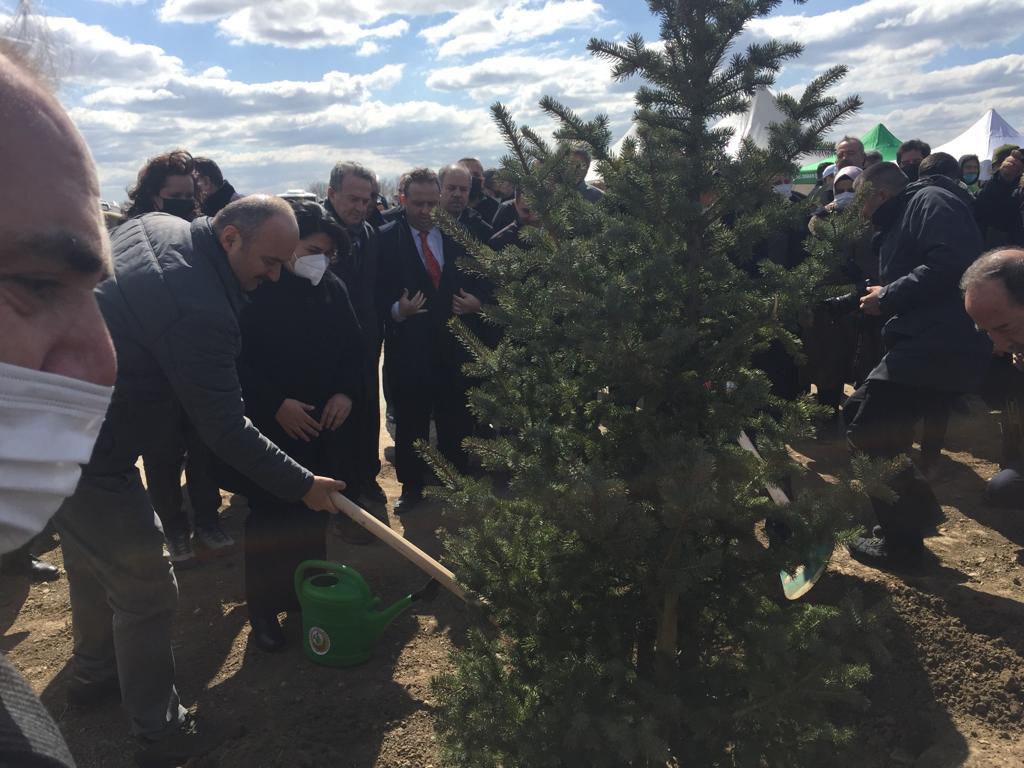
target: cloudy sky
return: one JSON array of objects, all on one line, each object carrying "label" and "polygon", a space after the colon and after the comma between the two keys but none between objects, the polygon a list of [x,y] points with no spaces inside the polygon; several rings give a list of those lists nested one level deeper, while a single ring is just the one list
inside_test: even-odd
[{"label": "cloudy sky", "polygon": [[[616,134],[628,128],[634,83],[613,83],[607,65],[590,57],[584,47],[591,36],[619,39],[635,31],[657,40],[657,25],[640,0],[87,0],[50,0],[37,4],[63,57],[62,99],[86,137],[100,168],[104,198],[119,200],[145,157],[178,145],[215,158],[240,192],[281,191],[325,179],[335,159],[362,160],[383,176],[393,176],[416,164],[439,165],[471,153],[494,165],[504,150],[486,108],[497,99],[509,105],[520,122],[545,127],[536,105],[542,94],[554,95],[589,116],[601,110],[612,117]],[[1024,0],[810,0],[806,5],[782,4],[774,15],[748,28],[747,39],[790,38],[806,43],[805,57],[782,72],[779,88],[797,89],[824,66],[846,62],[852,71],[841,92],[859,92],[866,107],[846,128],[858,134],[881,120],[900,138],[922,137],[936,146],[959,133],[991,106],[1024,131]]]}]

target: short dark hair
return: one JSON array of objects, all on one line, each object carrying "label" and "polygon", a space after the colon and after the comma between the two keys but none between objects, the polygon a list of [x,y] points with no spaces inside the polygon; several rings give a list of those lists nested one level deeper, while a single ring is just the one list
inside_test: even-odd
[{"label": "short dark hair", "polygon": [[402,194],[408,196],[410,186],[413,184],[421,184],[434,183],[440,191],[440,182],[437,174],[429,168],[421,167],[410,171],[402,178]]},{"label": "short dark hair", "polygon": [[970,289],[987,280],[997,279],[1001,281],[1012,301],[1017,305],[1024,306],[1024,248],[1010,246],[1004,246],[981,255],[964,273],[960,282],[961,291],[966,294]]},{"label": "short dark hair", "polygon": [[303,239],[318,233],[327,234],[333,242],[337,254],[341,255],[348,254],[351,247],[351,241],[346,230],[335,221],[327,212],[323,205],[315,201],[291,199],[287,201],[290,206],[298,224],[299,238]]},{"label": "short dark hair", "polygon": [[147,160],[138,173],[136,184],[127,191],[131,204],[125,213],[126,218],[130,218],[154,211],[153,198],[158,196],[168,177],[181,175],[192,177],[195,167],[194,158],[187,150],[175,149]]},{"label": "short dark hair", "polygon": [[350,175],[363,179],[373,184],[376,182],[376,178],[372,171],[358,163],[350,161],[340,161],[333,166],[330,176],[329,186],[337,192],[341,190],[345,176]]},{"label": "short dark hair", "polygon": [[858,178],[858,187],[869,185],[876,190],[884,190],[892,194],[902,191],[909,182],[908,178],[896,164],[889,162],[881,162],[873,165],[866,169]]},{"label": "short dark hair", "polygon": [[228,204],[214,217],[212,225],[216,233],[220,234],[229,226],[234,226],[241,235],[243,242],[247,241],[261,225],[277,216],[286,216],[294,219],[294,211],[290,204],[283,199],[272,195],[257,194],[247,196]]},{"label": "short dark hair", "polygon": [[826,161],[818,164],[816,171],[816,177],[818,181],[822,181],[822,175],[825,169],[834,164],[833,163]]},{"label": "short dark hair", "polygon": [[931,149],[929,144],[919,139],[911,139],[901,144],[897,151],[896,160],[897,164],[901,163],[902,156],[909,151],[916,150],[920,152],[923,158],[928,157],[931,153]]},{"label": "short dark hair", "polygon": [[920,168],[920,175],[941,175],[956,180],[961,179],[961,173],[959,164],[955,158],[947,153],[943,152],[938,152],[927,157],[922,161]]},{"label": "short dark hair", "polygon": [[879,150],[872,150],[865,153],[865,168],[871,165],[884,161],[884,156]]},{"label": "short dark hair", "polygon": [[194,157],[194,169],[196,177],[207,177],[213,185],[219,188],[225,182],[220,168],[214,160],[204,157]]}]

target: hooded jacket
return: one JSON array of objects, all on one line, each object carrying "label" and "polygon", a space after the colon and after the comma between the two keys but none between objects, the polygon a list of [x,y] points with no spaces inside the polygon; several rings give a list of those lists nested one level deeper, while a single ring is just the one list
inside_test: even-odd
[{"label": "hooded jacket", "polygon": [[96,296],[117,351],[118,372],[111,405],[86,472],[115,475],[133,466],[138,456],[154,444],[179,438],[183,411],[215,455],[274,495],[292,502],[302,498],[312,485],[313,475],[286,455],[247,419],[236,364],[242,348],[238,316],[248,301],[216,237],[210,219],[204,216],[190,223],[168,214],[150,213],[129,221],[117,229],[112,239],[113,275],[98,286]]},{"label": "hooded jacket", "polygon": [[885,356],[867,378],[962,393],[976,389],[985,373],[991,353],[991,342],[976,329],[966,312],[958,284],[963,272],[983,252],[982,238],[972,215],[970,195],[954,181],[943,176],[930,175],[908,185],[898,196],[884,203],[872,217],[878,231],[872,243],[879,257],[880,283],[884,286],[879,297],[884,325],[882,330]]}]

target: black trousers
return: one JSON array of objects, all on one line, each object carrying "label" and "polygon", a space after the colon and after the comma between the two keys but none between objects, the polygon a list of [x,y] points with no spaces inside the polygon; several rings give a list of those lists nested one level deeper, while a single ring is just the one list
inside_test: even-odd
[{"label": "black trousers", "polygon": [[[945,404],[948,413],[948,403],[958,395],[949,392],[886,381],[869,380],[856,390],[843,406],[843,414],[847,427],[847,436],[851,449],[876,458],[891,458],[911,452],[917,422],[933,414]],[[941,508],[929,485],[917,468],[911,465],[890,479],[889,484],[898,497],[892,503],[872,497],[874,512],[886,538],[892,547],[916,550],[921,549],[924,530],[930,522],[941,515]]]},{"label": "black trousers", "polygon": [[467,387],[461,384],[453,386],[429,385],[421,389],[416,387],[416,382],[393,382],[391,392],[395,408],[396,422],[396,467],[398,479],[405,489],[420,490],[424,487],[430,470],[414,448],[416,440],[429,440],[430,417],[434,418],[437,434],[437,447],[440,453],[461,472],[466,472],[468,462],[466,453],[460,443],[472,433],[474,421],[468,409],[466,399]]},{"label": "black trousers", "polygon": [[300,608],[293,584],[295,570],[305,560],[326,559],[326,530],[328,514],[307,509],[301,502],[290,503],[263,492],[253,492],[248,499],[250,511],[245,523],[245,588],[250,617],[268,617],[283,611],[295,611]]},{"label": "black trousers", "polygon": [[217,523],[221,499],[211,452],[190,423],[186,423],[183,429],[184,441],[170,441],[165,445],[149,450],[143,454],[149,496],[167,537],[189,533],[190,525],[183,504],[181,477],[183,463],[189,499],[194,513],[194,523],[198,528]]},{"label": "black trousers", "polygon": [[367,362],[367,368],[364,378],[364,396],[357,402],[352,415],[357,424],[357,435],[355,439],[355,469],[361,484],[368,484],[376,479],[381,470],[380,453],[380,374],[379,370],[380,354],[379,344],[375,352]]}]

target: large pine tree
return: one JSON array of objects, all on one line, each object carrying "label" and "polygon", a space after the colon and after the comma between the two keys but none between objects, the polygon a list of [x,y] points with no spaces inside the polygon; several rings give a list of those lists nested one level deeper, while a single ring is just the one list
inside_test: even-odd
[{"label": "large pine tree", "polygon": [[[496,631],[477,631],[454,657],[455,671],[437,682],[443,706],[439,722],[451,764],[471,768],[567,768],[571,766],[817,766],[843,733],[833,717],[867,673],[849,652],[859,617],[851,605],[830,606],[782,600],[778,571],[792,570],[817,541],[832,541],[851,525],[855,483],[800,494],[791,506],[777,509],[764,493],[765,484],[798,471],[785,444],[811,432],[812,405],[775,400],[751,357],[776,342],[797,353],[794,317],[813,300],[836,246],[834,238],[813,244],[811,256],[793,270],[757,260],[759,242],[805,224],[808,211],[771,193],[772,178],[793,173],[796,158],[822,148],[825,137],[860,104],[827,95],[846,72],[835,66],[810,83],[801,97],[779,96],[786,121],[773,127],[767,150],[745,141],[734,159],[724,152],[731,131],[712,127],[719,119],[745,111],[756,88],[772,85],[781,66],[801,53],[798,43],[769,42],[732,50],[746,23],[772,11],[781,0],[649,0],[661,23],[661,43],[590,41],[590,51],[613,62],[615,78],[638,77],[636,135],[612,158],[607,118],[586,121],[549,98],[541,105],[559,124],[554,143],[517,124],[500,104],[492,109],[510,150],[503,170],[521,188],[542,221],[524,232],[524,245],[497,254],[471,245],[479,269],[498,285],[498,306],[487,312],[505,335],[493,351],[455,325],[474,355],[472,408],[498,436],[470,441],[485,467],[509,478],[498,492],[490,480],[458,477],[434,457],[457,532],[446,543],[460,580],[482,597]],[[595,206],[574,189],[570,148],[583,145],[599,160],[608,195]],[[786,543],[765,547],[758,532],[766,516],[782,520],[793,533]],[[755,434],[764,462],[737,447],[741,430]],[[855,231],[852,219],[834,229],[839,236]]]}]

